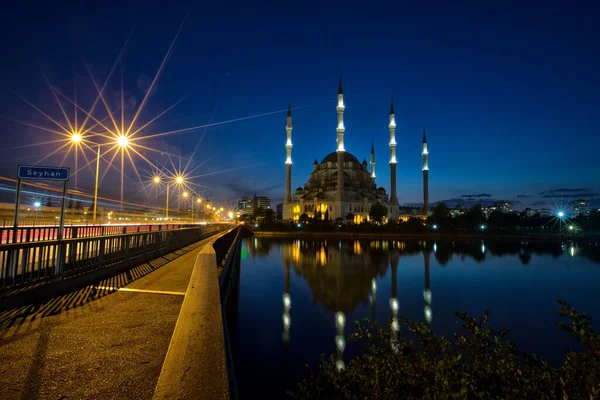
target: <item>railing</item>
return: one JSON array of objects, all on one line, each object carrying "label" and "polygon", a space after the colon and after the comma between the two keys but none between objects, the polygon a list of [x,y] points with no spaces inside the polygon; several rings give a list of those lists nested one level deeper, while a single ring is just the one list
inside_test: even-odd
[{"label": "railing", "polygon": [[[100,236],[150,231],[174,229],[190,226],[186,224],[153,224],[151,225],[118,225],[74,226],[65,226],[63,230],[63,238],[80,238],[85,237]],[[58,240],[58,226],[39,226],[35,227],[26,226],[15,229],[10,227],[0,227],[0,244],[16,243],[20,243],[36,241],[53,240]]]},{"label": "railing", "polygon": [[228,225],[220,224],[213,224],[193,227],[165,230],[157,230],[111,235],[82,237],[59,240],[51,240],[5,244],[0,246],[0,288],[12,288],[28,284],[66,277],[88,272],[117,264],[128,264],[145,262],[140,258],[154,258],[200,240],[210,233],[223,229]]}]

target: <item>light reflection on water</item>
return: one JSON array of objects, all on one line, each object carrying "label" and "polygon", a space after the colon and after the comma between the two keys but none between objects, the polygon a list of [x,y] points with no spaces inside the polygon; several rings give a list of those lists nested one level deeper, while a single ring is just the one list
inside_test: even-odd
[{"label": "light reflection on water", "polygon": [[[267,239],[255,238],[244,240],[242,252],[248,256],[242,261],[235,366],[240,393],[243,398],[284,398],[284,393],[308,374],[305,365],[317,366],[322,353],[336,355],[337,369],[343,369],[357,349],[345,339],[354,329],[354,321],[368,317],[390,327],[392,335],[403,334],[401,316],[428,323],[435,333],[449,337],[456,329],[454,311],[465,311],[478,318],[489,308],[491,325],[496,328],[511,328],[511,338],[522,350],[535,352],[554,362],[560,362],[564,351],[575,343],[555,326],[556,297],[570,302],[580,310],[600,318],[600,295],[596,289],[600,276],[600,248],[594,243],[587,245],[549,243],[429,241],[308,239]],[[277,380],[265,384],[265,377],[278,376]]]}]

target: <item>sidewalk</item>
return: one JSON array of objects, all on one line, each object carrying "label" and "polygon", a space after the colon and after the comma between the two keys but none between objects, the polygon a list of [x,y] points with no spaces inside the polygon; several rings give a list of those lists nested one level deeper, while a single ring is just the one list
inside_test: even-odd
[{"label": "sidewalk", "polygon": [[0,399],[148,399],[152,397],[180,310],[197,254],[213,238],[209,238],[109,279],[48,301],[0,313]]}]

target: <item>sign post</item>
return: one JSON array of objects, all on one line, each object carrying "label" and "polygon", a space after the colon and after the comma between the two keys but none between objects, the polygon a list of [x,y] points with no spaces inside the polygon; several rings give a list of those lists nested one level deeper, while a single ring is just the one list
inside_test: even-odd
[{"label": "sign post", "polygon": [[31,180],[41,180],[64,181],[63,190],[60,223],[58,234],[58,239],[61,240],[63,236],[65,202],[67,191],[67,183],[70,173],[70,169],[66,167],[52,167],[28,166],[18,165],[18,174],[16,199],[14,223],[13,242],[15,242],[17,233],[22,183],[22,179]]},{"label": "sign post", "polygon": [[17,178],[17,187],[15,203],[16,202],[14,217],[13,228],[13,232],[12,243],[16,243],[17,232],[18,226],[19,213],[20,205],[20,199],[22,184],[21,178]]}]

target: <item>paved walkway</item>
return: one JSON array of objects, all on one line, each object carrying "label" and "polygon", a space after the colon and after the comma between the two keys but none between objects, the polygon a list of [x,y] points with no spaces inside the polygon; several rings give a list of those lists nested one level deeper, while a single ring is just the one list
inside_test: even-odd
[{"label": "paved walkway", "polygon": [[151,399],[176,322],[197,254],[210,239],[209,238],[109,279],[40,304],[32,305],[0,313],[0,399],[21,399]]}]

